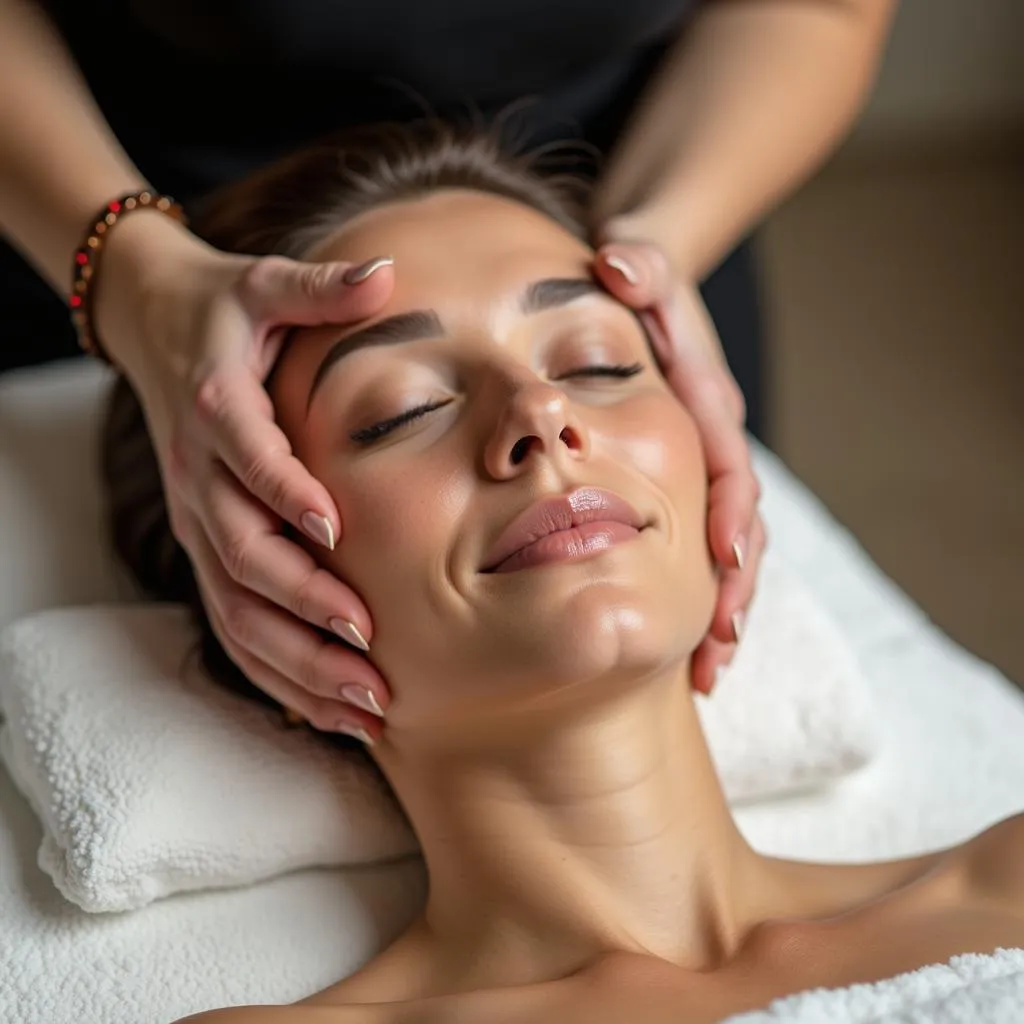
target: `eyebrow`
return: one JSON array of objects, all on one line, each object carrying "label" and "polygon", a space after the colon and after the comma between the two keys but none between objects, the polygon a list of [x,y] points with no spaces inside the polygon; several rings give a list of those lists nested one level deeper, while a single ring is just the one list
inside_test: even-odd
[{"label": "eyebrow", "polygon": [[[307,400],[307,412],[319,387],[328,373],[340,360],[359,349],[379,345],[388,345],[442,337],[446,334],[440,318],[434,310],[416,310],[391,316],[345,336],[331,346],[314,375]],[[593,294],[608,294],[591,278],[550,278],[531,283],[522,294],[519,301],[520,311],[525,315],[532,315],[568,304],[582,297]]]}]

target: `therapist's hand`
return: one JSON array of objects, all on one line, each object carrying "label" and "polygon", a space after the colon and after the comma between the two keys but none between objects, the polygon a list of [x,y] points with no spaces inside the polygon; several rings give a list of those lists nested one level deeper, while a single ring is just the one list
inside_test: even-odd
[{"label": "therapist's hand", "polygon": [[718,668],[732,659],[754,589],[766,534],[756,505],[761,493],[751,465],[750,448],[744,432],[745,400],[726,362],[717,334],[696,286],[676,279],[663,252],[652,243],[627,241],[631,232],[627,222],[606,224],[594,269],[601,282],[618,299],[638,311],[652,337],[658,361],[669,384],[694,418],[703,442],[709,482],[708,541],[720,571],[721,586],[709,633],[695,652],[691,664],[693,687],[707,695],[713,688]]},{"label": "therapist's hand", "polygon": [[[386,708],[390,697],[386,683],[362,653],[373,636],[369,614],[359,597],[281,530],[287,522],[324,548],[343,541],[343,526],[331,495],[300,463],[275,421],[264,381],[280,350],[286,326],[354,322],[375,314],[390,295],[394,280],[389,260],[357,268],[343,263],[303,263],[280,257],[255,258],[221,253],[175,226],[174,231],[139,213],[112,232],[100,278],[95,317],[98,333],[112,359],[127,374],[143,407],[161,470],[172,530],[190,557],[212,627],[227,652],[257,686],[320,730],[354,732],[361,728],[375,741],[384,726],[371,707]],[[313,626],[340,636],[347,644],[325,639]]]}]

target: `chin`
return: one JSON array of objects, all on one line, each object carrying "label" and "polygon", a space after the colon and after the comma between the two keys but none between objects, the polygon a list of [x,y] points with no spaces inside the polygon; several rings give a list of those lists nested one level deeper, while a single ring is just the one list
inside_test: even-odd
[{"label": "chin", "polygon": [[547,686],[650,675],[686,661],[708,629],[715,595],[710,575],[707,582],[690,572],[685,581],[676,567],[642,558],[629,565],[603,556],[584,562],[519,573],[522,579],[509,581],[506,628],[516,633],[503,648],[519,651],[516,668]]}]

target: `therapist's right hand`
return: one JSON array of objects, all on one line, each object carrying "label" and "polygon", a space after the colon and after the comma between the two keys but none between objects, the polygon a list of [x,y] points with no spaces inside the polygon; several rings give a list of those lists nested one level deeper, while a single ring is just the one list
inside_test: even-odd
[{"label": "therapist's right hand", "polygon": [[[343,538],[343,525],[331,495],[300,463],[277,424],[264,384],[289,326],[355,322],[376,314],[392,292],[394,277],[389,259],[356,266],[343,263],[307,263],[276,256],[258,258],[221,253],[160,214],[139,211],[119,224],[108,240],[97,281],[93,321],[106,352],[130,380],[142,404],[159,461],[173,534],[189,554],[212,627],[228,653],[254,684],[319,729],[379,737],[384,724],[373,708],[386,709],[390,698],[386,683],[362,652],[373,638],[369,612],[354,591],[315,561],[309,552],[282,532],[285,521],[318,544],[331,548]],[[311,625],[339,635],[347,644],[325,640]]]}]

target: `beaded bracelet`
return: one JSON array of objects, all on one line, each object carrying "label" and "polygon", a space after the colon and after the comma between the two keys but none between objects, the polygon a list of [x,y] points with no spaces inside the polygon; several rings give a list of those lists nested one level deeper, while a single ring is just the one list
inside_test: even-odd
[{"label": "beaded bracelet", "polygon": [[98,339],[92,323],[92,293],[98,261],[106,235],[121,217],[135,210],[151,208],[167,215],[183,224],[187,224],[187,219],[180,204],[170,197],[147,189],[124,195],[106,204],[90,227],[89,232],[74,256],[72,288],[68,300],[72,318],[78,333],[79,344],[84,351],[107,362],[111,362]]}]

